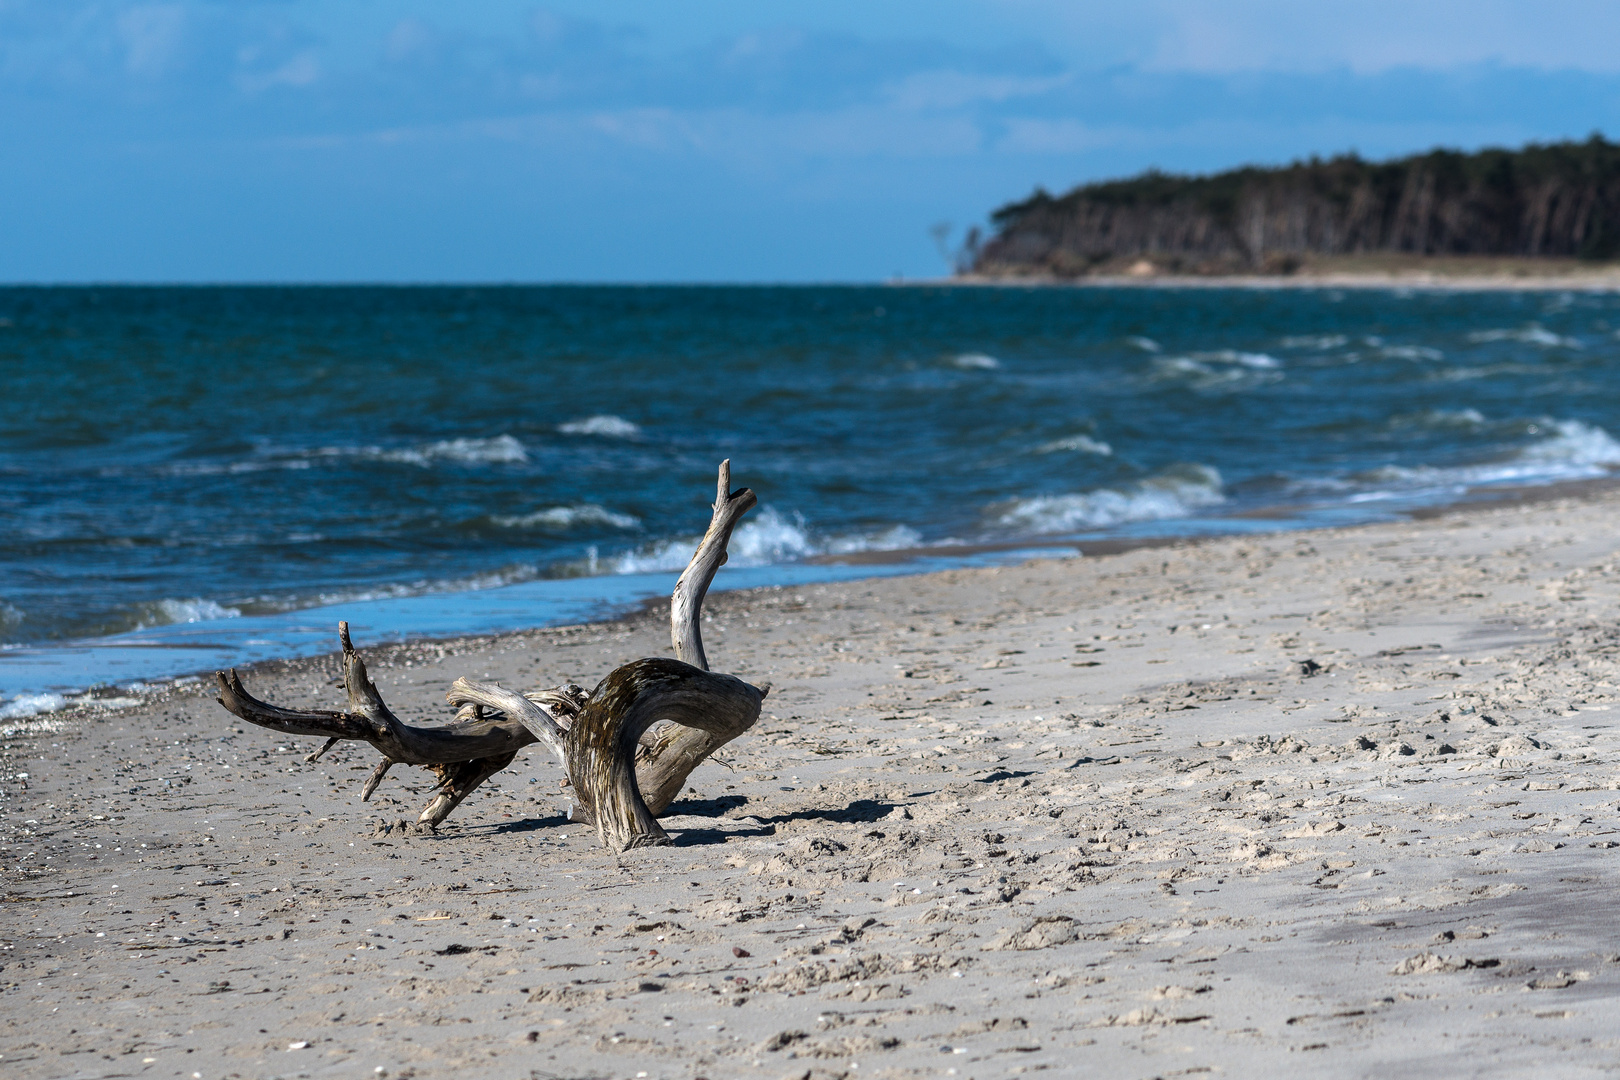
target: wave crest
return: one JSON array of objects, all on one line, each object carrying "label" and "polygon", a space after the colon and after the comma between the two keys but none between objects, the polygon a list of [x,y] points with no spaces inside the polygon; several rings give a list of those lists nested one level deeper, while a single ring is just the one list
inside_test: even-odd
[{"label": "wave crest", "polygon": [[1580,349],[1584,347],[1583,343],[1576,338],[1559,335],[1542,327],[1539,323],[1532,322],[1521,328],[1515,329],[1494,329],[1475,332],[1468,335],[1468,341],[1476,343],[1485,343],[1509,341],[1539,346],[1545,348],[1557,348]]},{"label": "wave crest", "polygon": [[1583,469],[1620,465],[1620,443],[1600,427],[1577,420],[1566,420],[1552,422],[1553,435],[1528,447],[1519,455],[1522,461],[1538,465]]},{"label": "wave crest", "polygon": [[1603,477],[1620,468],[1620,443],[1599,427],[1579,420],[1544,420],[1527,425],[1525,434],[1544,436],[1498,462],[1452,467],[1390,465],[1352,475],[1355,486],[1381,485],[1385,488],[1351,496],[1350,502],[1364,502],[1411,495],[1415,489],[1462,490],[1471,486],[1511,483],[1542,483]]},{"label": "wave crest", "polygon": [[1161,379],[1186,381],[1193,389],[1203,391],[1247,388],[1275,381],[1283,377],[1281,361],[1265,353],[1255,353],[1227,349],[1179,356],[1155,358],[1153,364],[1154,373]]},{"label": "wave crest", "polygon": [[629,439],[638,438],[642,433],[642,427],[619,416],[608,414],[598,414],[580,420],[570,421],[558,425],[557,430],[564,434],[594,436],[610,438]]},{"label": "wave crest", "polygon": [[242,613],[238,608],[225,606],[211,600],[199,598],[185,599],[164,599],[141,607],[139,619],[135,629],[144,629],[157,626],[201,622],[240,617]]},{"label": "wave crest", "polygon": [[425,469],[439,463],[462,465],[519,464],[529,461],[526,447],[515,437],[504,434],[492,437],[462,437],[405,447],[359,446],[333,446],[302,450],[264,448],[252,459],[237,461],[185,461],[169,463],[163,470],[172,476],[236,475],[275,470],[304,470],[312,468],[317,462],[350,459],[412,465]]},{"label": "wave crest", "polygon": [[1443,430],[1472,429],[1484,426],[1487,422],[1486,417],[1475,408],[1452,409],[1431,409],[1416,413],[1401,414],[1391,418],[1387,425],[1392,429],[1426,428]]},{"label": "wave crest", "polygon": [[489,520],[499,526],[506,528],[563,531],[586,526],[599,525],[626,530],[640,528],[641,520],[633,515],[616,512],[595,504],[582,504],[574,506],[557,506],[523,515],[493,515]]},{"label": "wave crest", "polygon": [[[0,706],[0,720],[15,720],[58,711],[67,704],[66,696],[56,693],[23,693]],[[42,730],[60,730],[60,722],[48,721],[42,724],[28,725],[13,725],[0,729],[0,737]]]},{"label": "wave crest", "polygon": [[399,461],[426,466],[438,460],[461,464],[513,464],[526,462],[529,458],[526,449],[519,440],[508,434],[487,438],[460,438],[439,441],[410,450],[383,452],[380,456],[385,460]]},{"label": "wave crest", "polygon": [[964,370],[998,370],[1004,365],[994,357],[981,353],[964,353],[956,356],[951,360],[951,365]]},{"label": "wave crest", "polygon": [[1445,355],[1441,350],[1427,346],[1407,345],[1387,345],[1380,348],[1380,355],[1388,359],[1419,361],[1423,360],[1432,361],[1444,360]]},{"label": "wave crest", "polygon": [[1113,452],[1111,445],[1082,434],[1051,441],[1036,448],[1034,452],[1040,454],[1047,454],[1068,451],[1093,454],[1100,456],[1111,456]]},{"label": "wave crest", "polygon": [[[758,515],[747,520],[734,531],[729,548],[728,566],[761,566],[795,561],[821,554],[847,554],[864,551],[904,550],[920,546],[921,534],[906,526],[895,526],[875,532],[850,534],[823,539],[816,538],[802,516],[785,517],[772,507],[762,507]],[[700,538],[693,536],[662,541],[643,549],[623,554],[611,562],[614,572],[622,574],[679,571],[686,567]]]},{"label": "wave crest", "polygon": [[1122,490],[1104,488],[1088,492],[1017,500],[996,509],[995,524],[1001,528],[1040,535],[1053,535],[1108,527],[1138,521],[1161,520],[1186,516],[1196,510],[1223,502],[1222,480],[1217,470],[1204,465],[1190,464],[1178,466]]}]

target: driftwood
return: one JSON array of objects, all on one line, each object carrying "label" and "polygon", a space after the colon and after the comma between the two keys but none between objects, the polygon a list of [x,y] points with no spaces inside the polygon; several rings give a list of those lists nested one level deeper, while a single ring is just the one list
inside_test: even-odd
[{"label": "driftwood", "polygon": [[594,825],[602,842],[615,850],[670,842],[656,819],[668,809],[695,768],[721,746],[747,731],[756,722],[767,690],[732,676],[709,671],[700,633],[702,603],[717,570],[725,563],[731,531],[758,499],[750,489],[730,490],[730,460],[721,463],[711,523],[671,597],[671,636],[676,658],[656,657],[635,660],[618,667],[589,692],[573,684],[522,693],[495,684],[456,679],[446,699],[459,709],[453,722],[440,728],[405,724],[386,706],[351,640],[347,623],[339,623],[347,711],[286,709],[249,695],[236,671],[217,672],[220,704],[242,720],[290,735],[323,737],[328,741],[307,759],[312,763],[340,740],[368,741],[383,757],[361,791],[367,801],[394,764],[425,767],[437,774],[439,785],[418,821],[435,828],[482,782],[511,763],[523,746],[541,742],[565,769],[576,796],[573,819]]}]

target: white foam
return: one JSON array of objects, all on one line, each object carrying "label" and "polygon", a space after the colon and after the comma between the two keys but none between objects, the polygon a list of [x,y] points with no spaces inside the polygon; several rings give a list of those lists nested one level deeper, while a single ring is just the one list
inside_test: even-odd
[{"label": "white foam", "polygon": [[[771,507],[763,507],[758,514],[746,520],[734,532],[730,543],[728,564],[738,566],[755,566],[787,561],[818,553],[808,536],[802,520],[789,521]],[[643,550],[622,554],[613,564],[617,574],[684,570],[697,544],[699,537],[667,539]]]},{"label": "white foam", "polygon": [[1154,358],[1154,370],[1163,378],[1185,379],[1197,390],[1234,389],[1264,384],[1282,378],[1281,362],[1267,354],[1222,350],[1214,352],[1196,353],[1185,356]]},{"label": "white foam", "polygon": [[1250,352],[1228,349],[1194,353],[1190,357],[1200,361],[1224,363],[1234,363],[1249,368],[1266,370],[1282,368],[1282,364],[1280,360],[1265,353]]},{"label": "white foam", "polygon": [[1532,464],[1586,470],[1600,468],[1606,473],[1608,466],[1620,465],[1620,444],[1601,428],[1578,420],[1564,420],[1551,423],[1552,434],[1542,441],[1531,445],[1520,455],[1522,461]]},{"label": "white foam", "polygon": [[[224,463],[216,462],[174,462],[162,467],[166,474],[177,476],[239,475],[274,470],[308,470],[314,465],[309,456],[288,458],[262,459]],[[317,451],[319,457],[337,456],[335,451]]]},{"label": "white foam", "polygon": [[169,474],[187,476],[248,474],[273,470],[308,470],[317,462],[349,458],[412,465],[426,469],[439,462],[460,465],[519,464],[528,461],[527,448],[514,436],[504,434],[491,437],[463,437],[399,448],[376,446],[338,446],[309,449],[261,448],[259,455],[249,460],[229,462],[173,462],[164,468]]},{"label": "white foam", "polygon": [[[67,699],[60,693],[26,693],[18,695],[8,702],[0,706],[0,719],[9,720],[31,717],[60,710],[67,704]],[[0,734],[18,734],[22,729],[22,724],[17,726],[0,729]],[[44,730],[60,730],[60,722],[48,722],[55,723],[56,727]]]},{"label": "white foam", "polygon": [[1113,452],[1109,443],[1093,439],[1085,435],[1075,435],[1043,444],[1035,449],[1035,453],[1046,454],[1067,451],[1086,453],[1102,456],[1111,456]]},{"label": "white foam", "polygon": [[1395,417],[1390,422],[1390,427],[1399,428],[1422,427],[1441,429],[1465,429],[1481,427],[1486,424],[1486,417],[1476,409],[1465,408],[1456,410],[1437,409]]},{"label": "white foam", "polygon": [[517,439],[507,433],[489,438],[460,438],[435,442],[424,447],[420,451],[429,461],[440,460],[471,464],[503,464],[522,463],[528,460],[527,448]]},{"label": "white foam", "polygon": [[1151,353],[1158,353],[1162,351],[1162,346],[1155,341],[1144,336],[1131,336],[1126,339],[1127,343],[1143,351]]},{"label": "white foam", "polygon": [[1130,522],[1176,518],[1223,501],[1221,478],[1215,469],[1199,465],[1181,465],[1123,490],[1100,489],[1089,492],[1024,499],[997,508],[995,522],[1000,527],[1026,533],[1049,535],[1109,527]]},{"label": "white foam", "polygon": [[1437,381],[1448,382],[1465,381],[1502,375],[1524,374],[1535,375],[1545,374],[1543,369],[1534,365],[1519,363],[1502,363],[1476,367],[1463,367],[1449,368],[1431,373],[1428,377]]},{"label": "white foam", "polygon": [[1584,347],[1582,342],[1572,337],[1562,336],[1547,330],[1538,323],[1532,322],[1521,328],[1515,329],[1495,329],[1476,332],[1468,335],[1468,340],[1477,343],[1486,343],[1502,341],[1513,341],[1545,348],[1559,348],[1580,349]]},{"label": "white foam", "polygon": [[582,420],[571,421],[558,425],[558,431],[565,434],[595,436],[611,438],[632,439],[639,437],[642,433],[641,427],[632,422],[611,414],[592,415]]},{"label": "white foam", "polygon": [[584,526],[603,525],[621,529],[635,529],[641,527],[640,519],[632,515],[612,511],[595,504],[553,507],[523,515],[497,515],[490,518],[494,524],[509,528],[531,528],[561,531]]},{"label": "white foam", "polygon": [[529,458],[526,449],[520,441],[511,435],[503,435],[487,438],[459,438],[434,442],[413,448],[386,450],[373,447],[363,448],[356,451],[359,455],[386,461],[403,463],[426,467],[440,461],[462,464],[514,464],[526,462]]},{"label": "white foam", "polygon": [[1381,355],[1387,358],[1393,359],[1438,361],[1444,359],[1445,354],[1441,350],[1425,346],[1405,345],[1383,346],[1380,351]]},{"label": "white foam", "polygon": [[915,549],[922,546],[922,535],[915,530],[903,525],[897,525],[873,534],[838,537],[826,543],[825,552],[831,554],[846,554],[869,551],[890,551]]},{"label": "white foam", "polygon": [[[142,704],[144,699],[133,696],[98,696],[88,693],[72,696],[54,692],[21,693],[10,701],[0,704],[0,720],[19,721],[0,726],[0,738],[22,735],[54,733],[64,730],[64,721],[49,716],[69,706],[88,705],[103,709],[122,709]],[[143,689],[142,685],[137,683],[125,688],[131,690]]]},{"label": "white foam", "polygon": [[1395,490],[1366,491],[1348,500],[1356,503],[1413,494],[1419,491],[1460,492],[1471,486],[1510,483],[1543,483],[1603,477],[1620,468],[1620,443],[1599,427],[1577,420],[1546,420],[1529,426],[1528,434],[1544,436],[1503,460],[1475,465],[1446,468],[1430,466],[1387,466],[1357,474],[1352,478],[1362,485],[1385,485]]},{"label": "white foam", "polygon": [[1282,338],[1279,343],[1283,348],[1295,348],[1325,350],[1341,347],[1348,344],[1349,339],[1343,334],[1325,334],[1323,335],[1307,335],[1291,336]]},{"label": "white foam", "polygon": [[[923,538],[914,530],[900,524],[876,531],[836,536],[823,540],[816,538],[802,516],[795,514],[789,519],[768,505],[736,529],[730,542],[728,566],[763,566],[795,561],[821,554],[846,554],[864,551],[905,550],[920,546]],[[615,573],[671,572],[685,569],[700,538],[694,536],[667,540],[617,557],[610,565]]]},{"label": "white foam", "polygon": [[967,370],[996,370],[1002,368],[1002,363],[994,357],[981,353],[964,353],[954,357],[951,362],[956,367]]}]

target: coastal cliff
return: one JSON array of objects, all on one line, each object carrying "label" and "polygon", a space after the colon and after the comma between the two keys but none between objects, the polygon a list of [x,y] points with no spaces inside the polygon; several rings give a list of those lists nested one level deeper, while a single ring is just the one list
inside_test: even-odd
[{"label": "coastal cliff", "polygon": [[1084,185],[1058,197],[1042,191],[992,213],[993,235],[982,244],[971,244],[962,263],[970,275],[989,277],[1073,277],[1112,273],[1291,273],[1315,258],[1376,255],[1606,260],[1620,256],[1620,146],[1596,134],[1587,140],[1472,153],[1438,150],[1387,162],[1367,162],[1353,154],[1271,168],[1246,167],[1208,176],[1173,176],[1153,170],[1134,178]]}]

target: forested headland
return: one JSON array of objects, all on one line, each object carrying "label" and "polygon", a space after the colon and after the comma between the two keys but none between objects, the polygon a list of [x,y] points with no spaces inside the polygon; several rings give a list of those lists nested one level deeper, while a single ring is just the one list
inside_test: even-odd
[{"label": "forested headland", "polygon": [[1595,134],[1586,141],[1528,145],[1518,150],[1488,149],[1472,153],[1441,149],[1388,161],[1370,162],[1354,154],[1298,161],[1280,168],[1244,167],[1205,176],[1180,176],[1152,170],[1133,178],[1086,184],[1057,197],[1039,189],[1028,198],[994,211],[991,235],[981,243],[972,237],[960,263],[964,272],[983,277],[1074,277],[1125,272],[1202,274],[1291,273],[1311,264],[1360,256],[1392,256],[1404,264],[1421,259],[1604,261],[1620,257],[1620,145]]}]

